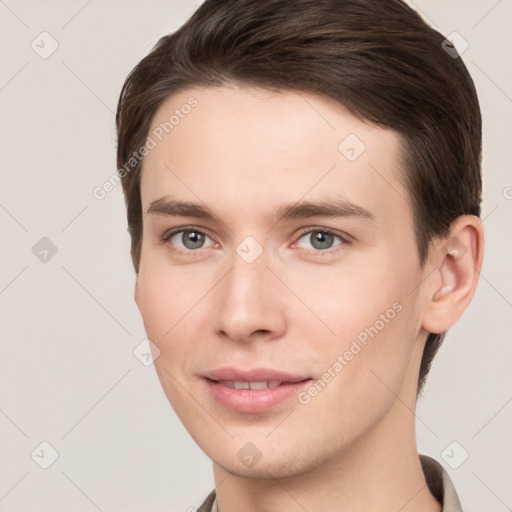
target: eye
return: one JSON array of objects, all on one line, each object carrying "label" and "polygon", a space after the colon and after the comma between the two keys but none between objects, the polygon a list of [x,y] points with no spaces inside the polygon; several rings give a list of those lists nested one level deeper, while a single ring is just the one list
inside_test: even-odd
[{"label": "eye", "polygon": [[[320,253],[329,253],[336,252],[342,248],[340,246],[350,243],[347,239],[341,235],[331,230],[319,228],[314,229],[308,229],[307,231],[303,231],[299,239],[295,244],[299,244],[300,240],[304,239],[311,244],[313,251]],[[340,243],[335,244],[336,239],[338,239]]]},{"label": "eye", "polygon": [[[329,254],[341,250],[342,246],[351,243],[347,236],[343,236],[331,230],[322,228],[318,228],[312,229],[310,228],[302,232],[298,240],[294,245],[300,245],[300,241],[303,239],[310,243],[311,247],[304,247],[312,250],[314,254]],[[215,243],[208,235],[199,229],[192,227],[177,229],[164,233],[161,240],[164,244],[169,243],[180,252],[199,253],[201,249],[206,249],[205,243],[208,238],[211,242],[210,247],[214,247]],[[335,243],[337,239],[339,243]]]},{"label": "eye", "polygon": [[205,239],[212,239],[201,230],[194,228],[188,228],[184,229],[175,230],[165,233],[162,238],[162,242],[165,243],[169,242],[174,246],[184,251],[195,251],[204,248]]}]

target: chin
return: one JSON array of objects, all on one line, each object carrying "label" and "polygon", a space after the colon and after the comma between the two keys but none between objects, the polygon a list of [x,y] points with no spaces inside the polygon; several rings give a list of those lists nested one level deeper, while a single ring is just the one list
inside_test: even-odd
[{"label": "chin", "polygon": [[211,457],[215,464],[221,467],[227,472],[236,476],[251,478],[287,478],[297,476],[313,470],[322,463],[310,457],[306,459],[295,453],[291,458],[289,450],[278,458],[275,457],[271,460],[263,454],[262,458],[251,467],[246,467],[238,458],[234,459],[227,459],[224,452],[220,458]]}]

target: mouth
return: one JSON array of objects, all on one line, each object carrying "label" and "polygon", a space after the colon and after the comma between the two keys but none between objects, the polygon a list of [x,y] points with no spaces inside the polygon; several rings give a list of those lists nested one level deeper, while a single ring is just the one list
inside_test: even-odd
[{"label": "mouth", "polygon": [[[284,385],[297,384],[297,382],[283,382],[275,380],[265,381],[255,381],[251,382],[243,381],[238,381],[218,380],[220,381],[211,380],[211,382],[216,382],[221,385],[228,387],[232,389],[243,390],[258,390],[270,388],[275,388]],[[298,381],[303,382],[305,381]]]},{"label": "mouth", "polygon": [[294,374],[284,371],[266,368],[261,367],[247,370],[231,367],[223,367],[211,371],[203,376],[207,379],[218,382],[260,384],[264,382],[271,385],[265,387],[276,387],[283,383],[295,383],[310,379],[309,375]]},{"label": "mouth", "polygon": [[212,398],[225,408],[243,413],[259,413],[267,411],[294,397],[314,379],[299,375],[294,375],[284,372],[266,369],[259,369],[244,371],[231,368],[225,368],[213,371],[203,377]]}]

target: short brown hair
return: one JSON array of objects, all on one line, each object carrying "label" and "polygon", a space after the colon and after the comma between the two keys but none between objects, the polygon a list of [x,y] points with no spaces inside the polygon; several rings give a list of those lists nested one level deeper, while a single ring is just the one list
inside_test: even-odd
[{"label": "short brown hair", "polygon": [[[140,190],[141,160],[126,172],[126,163],[138,149],[145,145],[152,119],[158,107],[169,95],[194,86],[218,86],[232,83],[274,90],[309,92],[333,98],[345,106],[356,116],[397,132],[401,136],[402,148],[401,177],[410,197],[419,261],[423,268],[433,238],[446,236],[453,221],[463,214],[480,215],[481,191],[481,114],[474,84],[461,58],[446,49],[445,37],[426,24],[417,13],[400,0],[215,0],[206,0],[180,29],[161,38],[149,54],[138,63],[126,79],[119,98],[116,117],[118,139],[117,162],[126,202],[133,265],[138,274],[142,239],[142,216]],[[433,359],[445,336],[444,332],[429,334],[421,362],[418,386],[419,395]]]}]

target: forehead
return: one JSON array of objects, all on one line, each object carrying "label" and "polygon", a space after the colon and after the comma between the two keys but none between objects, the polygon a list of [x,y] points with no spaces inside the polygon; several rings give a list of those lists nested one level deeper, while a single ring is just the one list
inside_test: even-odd
[{"label": "forehead", "polygon": [[[266,205],[271,208],[288,201],[328,199],[341,196],[370,210],[375,209],[385,216],[410,214],[407,196],[399,177],[400,139],[397,134],[354,117],[344,106],[332,99],[309,93],[281,92],[235,86],[210,88],[191,88],[171,95],[162,103],[153,117],[148,135],[155,145],[143,159],[141,187],[143,208],[153,201],[166,196],[186,200],[213,202],[212,210],[226,210],[226,214],[240,215],[242,211],[254,212]],[[234,204],[237,210],[227,211]]]}]

